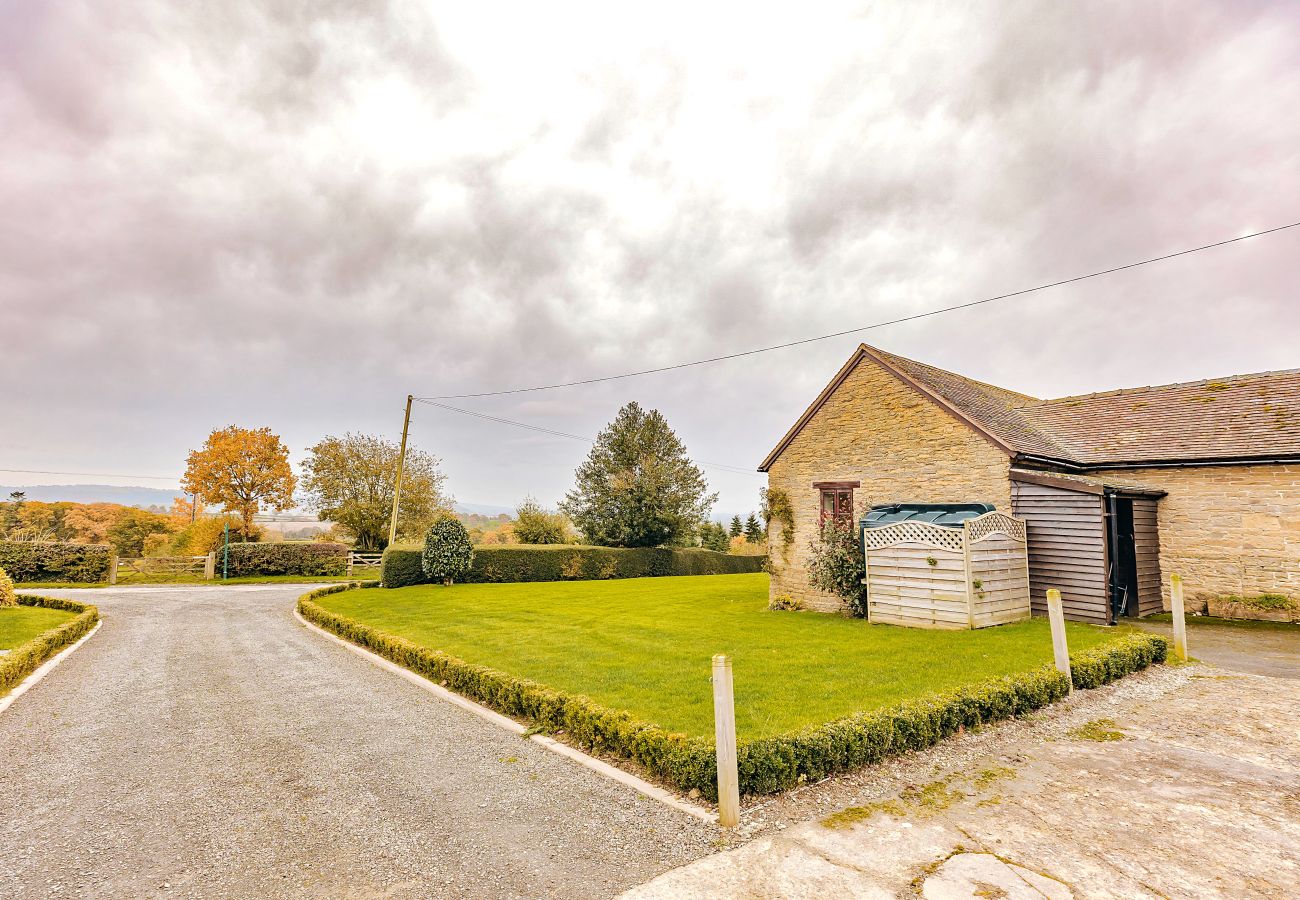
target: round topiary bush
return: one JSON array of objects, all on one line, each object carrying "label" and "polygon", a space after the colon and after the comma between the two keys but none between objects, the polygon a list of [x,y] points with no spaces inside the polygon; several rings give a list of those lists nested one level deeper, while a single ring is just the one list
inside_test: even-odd
[{"label": "round topiary bush", "polygon": [[428,530],[421,559],[422,568],[427,578],[434,582],[448,584],[470,572],[474,555],[472,544],[464,525],[458,520],[448,517],[436,521]]},{"label": "round topiary bush", "polygon": [[0,607],[10,607],[17,606],[17,597],[13,581],[8,575],[3,568],[0,568]]}]

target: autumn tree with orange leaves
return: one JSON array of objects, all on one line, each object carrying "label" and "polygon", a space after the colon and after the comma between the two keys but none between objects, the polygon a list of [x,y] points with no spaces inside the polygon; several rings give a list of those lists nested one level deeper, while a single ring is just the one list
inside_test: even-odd
[{"label": "autumn tree with orange leaves", "polygon": [[191,451],[181,488],[209,503],[222,504],[225,511],[238,515],[242,521],[244,534],[254,532],[253,520],[262,505],[279,512],[292,508],[296,481],[290,466],[287,447],[269,428],[249,429],[231,426],[212,431],[202,449]]}]

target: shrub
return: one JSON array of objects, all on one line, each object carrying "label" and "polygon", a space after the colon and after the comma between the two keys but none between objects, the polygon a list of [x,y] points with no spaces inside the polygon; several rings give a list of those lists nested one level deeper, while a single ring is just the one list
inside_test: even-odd
[{"label": "shrub", "polygon": [[1070,659],[1073,686],[1080,689],[1091,689],[1111,682],[1126,675],[1157,663],[1165,663],[1170,645],[1165,638],[1144,634],[1132,634],[1119,637],[1097,648],[1072,655]]},{"label": "shrub", "polygon": [[[229,577],[276,576],[283,575],[313,577],[343,576],[346,572],[348,548],[341,544],[314,542],[280,543],[261,543],[233,544],[229,545],[228,570]],[[216,551],[216,571],[219,577],[223,572],[223,552],[219,547]]]},{"label": "shrub", "polygon": [[812,555],[809,564],[809,581],[812,586],[845,599],[853,616],[866,617],[865,560],[864,552],[858,538],[858,530],[852,521],[842,521],[830,516],[822,525],[819,540],[811,544]]},{"label": "shrub", "polygon": [[7,654],[0,657],[0,696],[4,696],[44,662],[91,631],[99,619],[97,607],[63,599],[18,595],[18,603],[22,605],[60,609],[77,613],[75,618],[14,648]]},{"label": "shrub", "polygon": [[421,567],[426,579],[449,585],[470,571],[474,558],[474,550],[464,525],[457,519],[446,517],[435,522],[428,530],[421,559]]},{"label": "shrub", "polygon": [[513,532],[519,543],[537,545],[563,544],[569,541],[570,526],[566,517],[562,514],[544,509],[534,498],[527,498],[516,510],[516,520],[513,524]]},{"label": "shrub", "polygon": [[[688,737],[633,718],[629,712],[602,707],[586,698],[452,657],[324,609],[314,600],[349,587],[340,585],[311,592],[299,600],[298,610],[307,620],[499,712],[532,721],[540,731],[563,731],[581,747],[635,761],[656,778],[683,791],[695,788],[710,799],[717,799],[715,745],[706,739]],[[934,745],[959,730],[1027,714],[1066,696],[1070,687],[1064,675],[1049,664],[1031,671],[994,679],[953,691],[839,719],[812,728],[740,744],[737,750],[741,794],[768,794]],[[1168,641],[1155,635],[1129,635],[1071,658],[1075,688],[1093,687],[1165,659]]]},{"label": "shrub", "polygon": [[12,607],[17,605],[17,597],[12,579],[8,575],[3,568],[0,568],[0,607]]},{"label": "shrub", "polygon": [[[384,552],[381,564],[381,581],[385,587],[394,588],[426,583],[422,566],[421,551],[397,546],[389,546]],[[481,556],[482,550],[475,556]],[[498,578],[492,580],[505,580]]]},{"label": "shrub", "polygon": [[112,546],[83,544],[27,542],[0,542],[0,564],[17,583],[42,582],[62,582],[91,583],[105,581],[108,576],[111,560],[115,554]]},{"label": "shrub", "polygon": [[750,541],[742,535],[728,539],[728,552],[739,555],[763,556],[767,554],[766,539],[755,543]]},{"label": "shrub", "polygon": [[798,611],[807,608],[802,601],[783,594],[772,598],[769,602],[768,609],[774,611]]},{"label": "shrub", "polygon": [[1274,593],[1265,593],[1254,596],[1226,595],[1217,599],[1224,603],[1236,603],[1262,610],[1291,610],[1297,608],[1297,603],[1286,595]]},{"label": "shrub", "polygon": [[[539,546],[511,545],[475,548],[472,567],[461,579],[465,583],[550,581],[640,577],[750,573],[763,571],[765,556],[737,556],[692,548],[612,548],[563,545]],[[390,547],[384,553],[382,579],[385,587],[400,587],[429,582],[422,569],[420,551],[409,547]]]}]

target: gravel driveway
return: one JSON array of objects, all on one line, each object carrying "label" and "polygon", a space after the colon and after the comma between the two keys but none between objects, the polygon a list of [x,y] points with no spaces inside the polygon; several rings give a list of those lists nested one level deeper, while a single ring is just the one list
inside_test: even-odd
[{"label": "gravel driveway", "polygon": [[301,627],[292,616],[293,600],[310,587],[126,588],[48,593],[91,600],[104,614],[102,630],[0,718],[0,896],[608,896],[709,852],[717,831],[443,702]]}]

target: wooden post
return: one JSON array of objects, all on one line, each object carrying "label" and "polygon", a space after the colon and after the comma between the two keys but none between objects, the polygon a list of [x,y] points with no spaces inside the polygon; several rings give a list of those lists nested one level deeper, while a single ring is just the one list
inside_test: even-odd
[{"label": "wooden post", "polygon": [[215,580],[215,570],[216,556],[215,551],[208,553],[205,559],[204,576],[204,580]]},{"label": "wooden post", "polygon": [[352,551],[348,551],[347,556],[346,570],[345,577],[352,578],[354,573],[354,554]]},{"label": "wooden post", "polygon": [[1049,589],[1046,593],[1049,619],[1052,636],[1055,664],[1056,668],[1066,676],[1072,687],[1072,681],[1061,595],[1059,589]]},{"label": "wooden post", "polygon": [[739,798],[732,665],[729,656],[719,654],[713,657],[712,661],[718,794],[719,824],[727,829],[739,824]]},{"label": "wooden post", "polygon": [[107,581],[109,585],[114,585],[117,583],[118,573],[118,558],[116,554],[113,554],[110,558],[110,562]]},{"label": "wooden post", "polygon": [[975,590],[972,579],[970,547],[970,518],[962,522],[963,579],[964,579],[968,618],[968,626],[970,630],[975,630]]},{"label": "wooden post", "polygon": [[405,454],[406,450],[413,396],[408,394],[406,401],[404,419],[394,489],[393,505],[390,520],[388,547],[396,544],[401,493],[403,481]]},{"label": "wooden post", "polygon": [[1185,616],[1183,586],[1181,576],[1173,573],[1170,578],[1171,606],[1175,655],[1184,662],[1188,659],[1187,652]]}]

